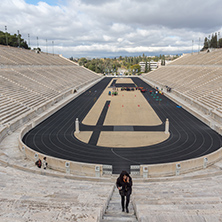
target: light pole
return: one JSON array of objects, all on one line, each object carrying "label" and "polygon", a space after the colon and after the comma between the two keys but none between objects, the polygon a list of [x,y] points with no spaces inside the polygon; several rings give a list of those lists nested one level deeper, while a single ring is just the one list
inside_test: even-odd
[{"label": "light pole", "polygon": [[38,37],[37,38],[37,50],[39,48]]},{"label": "light pole", "polygon": [[54,41],[52,41],[52,43],[53,55],[54,57]]},{"label": "light pole", "polygon": [[48,49],[47,42],[47,38],[46,40],[46,52],[48,55]]},{"label": "light pole", "polygon": [[18,34],[18,43],[20,49],[20,35],[19,30],[17,30]]},{"label": "light pole", "polygon": [[220,48],[220,32],[218,32],[218,48]]},{"label": "light pole", "polygon": [[200,44],[201,38],[199,36],[199,46],[198,55],[200,52]]},{"label": "light pole", "polygon": [[28,34],[28,43],[30,47],[30,34]]},{"label": "light pole", "polygon": [[5,26],[5,30],[6,40],[6,44],[8,47],[8,41],[7,30],[7,26]]},{"label": "light pole", "polygon": [[208,48],[210,48],[210,36],[209,34],[208,43]]},{"label": "light pole", "polygon": [[193,44],[194,40],[192,40],[192,55],[193,53]]}]

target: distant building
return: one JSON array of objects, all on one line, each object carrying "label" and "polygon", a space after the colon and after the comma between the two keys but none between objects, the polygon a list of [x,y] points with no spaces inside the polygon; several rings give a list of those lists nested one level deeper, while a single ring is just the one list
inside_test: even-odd
[{"label": "distant building", "polygon": [[120,76],[121,74],[121,76],[128,72],[126,69],[122,68],[118,68],[118,72]]},{"label": "distant building", "polygon": [[[149,62],[147,62],[147,68],[148,70],[150,65],[150,69],[153,70],[157,69],[160,65],[161,67],[161,61],[156,62],[152,60]],[[141,72],[144,72],[145,70],[146,62],[140,62],[139,64],[141,68]]]}]

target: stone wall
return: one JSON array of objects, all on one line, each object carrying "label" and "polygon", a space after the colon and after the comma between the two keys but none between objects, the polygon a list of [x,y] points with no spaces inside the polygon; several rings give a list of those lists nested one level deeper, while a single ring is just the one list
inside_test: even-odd
[{"label": "stone wall", "polygon": [[[144,177],[144,178],[151,177],[174,176],[178,174],[183,174],[202,169],[209,166],[222,159],[222,148],[214,152],[203,157],[202,157],[184,161],[164,164],[148,165],[140,165],[140,175]],[[173,101],[183,106],[183,108],[199,119],[221,135],[222,135],[222,125],[220,121],[222,119],[219,114],[208,107],[183,95],[176,91],[172,91],[174,92],[164,94]],[[153,87],[165,88],[165,86],[159,84],[155,84],[155,83],[143,78],[140,78],[146,82]],[[180,100],[184,101],[188,104],[183,103],[182,105]],[[179,165],[180,169],[175,168]],[[204,161],[208,161],[205,164]]]},{"label": "stone wall", "polygon": [[199,158],[196,158],[184,161],[169,163],[164,164],[148,165],[140,165],[140,175],[144,178],[160,177],[173,176],[177,176],[181,174],[189,173],[194,171],[203,169],[214,164],[216,162],[220,161],[222,158],[222,148],[220,148],[220,149],[212,153]]},{"label": "stone wall", "polygon": [[[93,82],[88,82],[76,88],[79,91],[72,96],[74,89],[71,89],[58,96],[36,108],[36,109],[22,115],[15,119],[10,123],[1,127],[0,130],[0,142],[6,137],[19,128],[23,126],[25,127],[22,130],[20,134],[19,141],[19,147],[26,157],[35,162],[35,154],[37,154],[39,158],[43,159],[43,155],[40,153],[38,153],[33,150],[25,145],[22,141],[23,136],[30,130],[50,116],[57,111],[70,102],[102,79],[98,79]],[[89,164],[83,163],[73,162],[47,156],[47,160],[51,168],[59,171],[66,172],[67,170],[74,174],[79,175],[98,176],[102,176],[102,165]],[[69,167],[66,167],[68,161]],[[23,125],[28,122],[25,126]]]}]

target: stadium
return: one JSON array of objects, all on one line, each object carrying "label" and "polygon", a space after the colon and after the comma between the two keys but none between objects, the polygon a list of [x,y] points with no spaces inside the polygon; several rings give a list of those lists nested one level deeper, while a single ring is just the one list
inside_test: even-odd
[{"label": "stadium", "polygon": [[[221,217],[221,186],[222,176],[221,172],[222,144],[222,100],[221,93],[222,49],[185,55],[167,65],[140,76],[120,77],[97,74],[61,56],[47,53],[37,53],[33,51],[5,46],[0,46],[1,110],[1,128],[0,132],[1,146],[0,164],[1,174],[1,201],[1,221],[29,221],[42,220],[42,215],[52,221],[205,221],[219,221]],[[130,172],[134,182],[130,213],[126,215],[118,211],[119,198],[115,186],[115,178],[123,170]],[[47,157],[48,167],[46,171],[36,168],[35,161]],[[172,91],[168,92],[166,87],[171,87]]]},{"label": "stadium", "polygon": [[217,0],[213,1],[180,1],[160,0],[154,1],[118,0],[63,0],[1,0],[0,5],[0,194],[0,222],[36,222],[40,221],[61,222],[204,222],[222,222],[222,50],[221,2]]}]

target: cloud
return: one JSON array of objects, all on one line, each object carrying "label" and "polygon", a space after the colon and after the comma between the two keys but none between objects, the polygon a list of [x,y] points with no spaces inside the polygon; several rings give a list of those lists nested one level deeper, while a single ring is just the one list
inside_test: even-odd
[{"label": "cloud", "polygon": [[40,47],[44,50],[46,46],[46,38],[51,49],[50,45],[54,40],[55,46],[55,52],[60,53],[67,57],[88,56],[103,57],[108,55],[112,56],[134,53],[140,54],[144,53],[148,54],[157,53],[155,54],[166,53],[175,54],[192,50],[192,40],[194,40],[194,49],[198,51],[199,41],[201,37],[201,46],[204,38],[213,32],[220,31],[222,36],[222,29],[221,25],[222,15],[221,11],[222,7],[219,0],[206,1],[198,0],[188,0],[184,1],[174,0],[143,0],[139,1],[133,0],[75,0],[58,1],[57,5],[50,5],[43,1],[43,0],[34,5],[28,4],[23,0],[0,0],[0,13],[1,15],[0,26],[3,31],[6,24],[10,33],[17,33],[18,29],[26,40],[29,33],[31,37],[31,46],[36,48],[36,38],[38,35]]},{"label": "cloud", "polygon": [[90,0],[82,0],[81,2],[84,4],[89,5],[93,5],[100,6],[106,4],[110,2],[109,0],[96,0],[92,1]]}]

